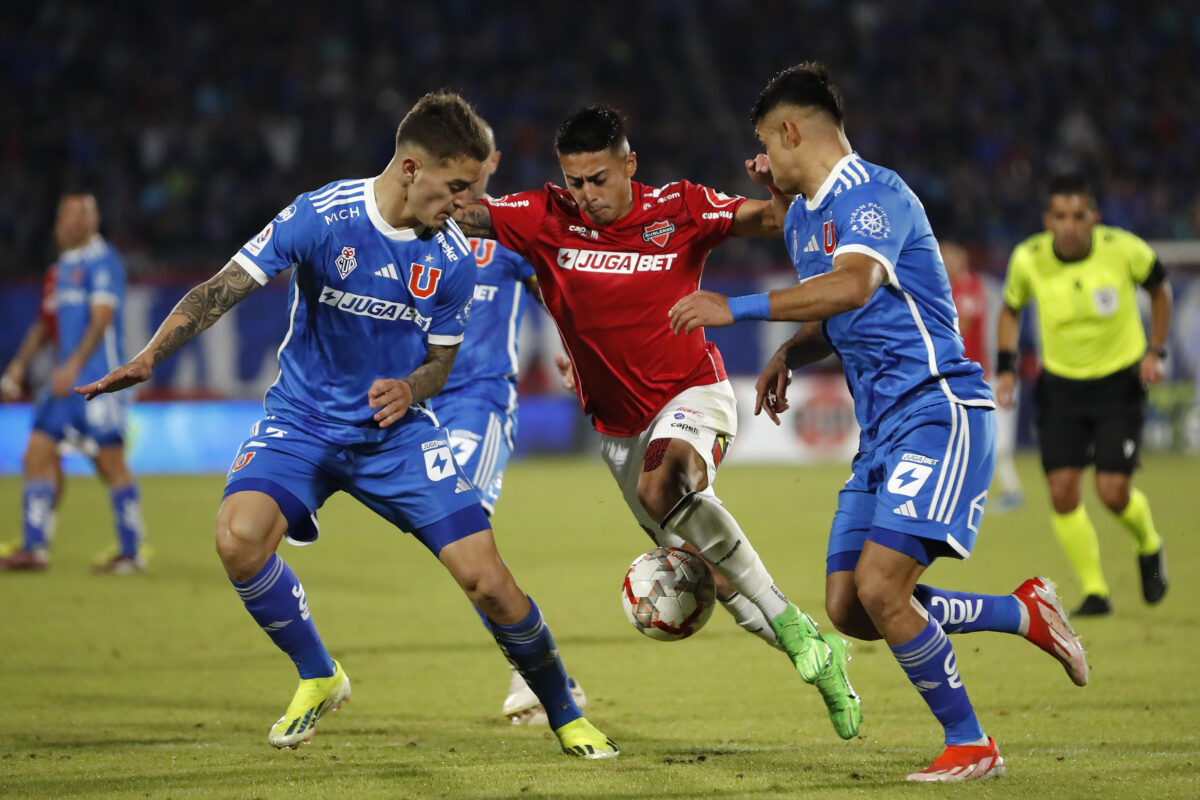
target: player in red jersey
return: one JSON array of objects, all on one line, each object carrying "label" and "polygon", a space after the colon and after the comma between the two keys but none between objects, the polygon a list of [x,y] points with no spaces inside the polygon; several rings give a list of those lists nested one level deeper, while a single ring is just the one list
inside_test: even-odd
[{"label": "player in red jersey", "polygon": [[[768,201],[732,197],[684,180],[656,188],[632,181],[638,164],[616,110],[594,105],[570,114],[558,129],[555,145],[567,188],[555,185],[470,204],[454,217],[466,234],[494,238],[529,261],[536,270],[544,302],[556,324],[570,360],[571,378],[583,409],[602,436],[602,454],[637,520],[658,544],[692,549],[706,558],[718,578],[718,595],[741,626],[785,651],[805,681],[818,686],[839,736],[853,738],[861,719],[859,701],[846,677],[844,651],[818,634],[811,618],[785,599],[737,523],[715,495],[711,485],[724,452],[736,434],[736,404],[718,349],[699,331],[682,337],[671,333],[667,313],[678,298],[697,289],[707,253],[730,236],[780,236],[788,203],[779,195]],[[766,169],[765,160],[745,162],[749,174],[757,180]]]},{"label": "player in red jersey", "polygon": [[[990,329],[988,289],[982,278],[970,268],[969,255],[966,249],[954,242],[941,242],[940,251],[950,280],[953,297],[959,319],[959,327],[964,343],[964,351],[967,358],[983,366],[986,380],[991,384],[995,377],[987,336]],[[997,451],[995,475],[1001,493],[990,510],[1001,513],[1015,510],[1024,503],[1023,491],[1014,461],[1014,453],[1017,421],[1015,408],[1004,409],[998,407],[996,411]]]}]

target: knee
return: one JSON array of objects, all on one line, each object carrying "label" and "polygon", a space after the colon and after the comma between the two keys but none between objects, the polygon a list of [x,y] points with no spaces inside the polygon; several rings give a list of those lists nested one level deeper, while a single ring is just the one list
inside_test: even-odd
[{"label": "knee", "polygon": [[637,490],[638,501],[650,517],[657,522],[661,522],[687,493],[669,474],[665,477],[657,473],[643,473],[639,480]]},{"label": "knee", "polygon": [[1103,504],[1112,512],[1116,514],[1122,513],[1128,505],[1130,498],[1130,489],[1128,483],[1099,481],[1097,485],[1097,492]]},{"label": "knee", "polygon": [[508,570],[502,566],[482,569],[465,576],[459,576],[460,584],[472,603],[490,619],[505,624],[513,624],[519,620],[521,616],[519,607],[523,605],[524,594],[520,590]]},{"label": "knee", "polygon": [[215,535],[215,547],[223,566],[231,579],[237,581],[245,581],[257,574],[266,563],[273,551],[268,544],[268,532],[259,530],[253,525],[248,523],[245,518],[235,514],[231,514],[218,517]]},{"label": "knee", "polygon": [[858,597],[851,591],[827,592],[825,608],[828,616],[835,629],[840,633],[861,640],[871,640],[878,639],[879,635],[860,603]]}]

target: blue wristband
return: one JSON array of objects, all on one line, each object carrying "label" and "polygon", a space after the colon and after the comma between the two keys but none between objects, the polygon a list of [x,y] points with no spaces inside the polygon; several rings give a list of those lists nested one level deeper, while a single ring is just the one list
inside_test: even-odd
[{"label": "blue wristband", "polygon": [[756,294],[733,297],[728,298],[728,306],[733,316],[735,322],[746,320],[766,320],[770,318],[769,294],[764,292]]}]

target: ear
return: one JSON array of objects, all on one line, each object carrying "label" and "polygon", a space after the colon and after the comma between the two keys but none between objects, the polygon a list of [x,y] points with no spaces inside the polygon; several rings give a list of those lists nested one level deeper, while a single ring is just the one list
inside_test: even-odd
[{"label": "ear", "polygon": [[800,141],[802,137],[799,126],[792,119],[784,118],[781,122],[783,133],[782,138],[784,143],[791,147],[795,147]]},{"label": "ear", "polygon": [[414,156],[409,155],[402,158],[400,164],[400,168],[406,184],[414,183],[416,174],[422,166],[422,162]]},{"label": "ear", "polygon": [[632,178],[636,172],[637,168],[637,153],[631,151],[626,158],[625,172],[627,178]]}]

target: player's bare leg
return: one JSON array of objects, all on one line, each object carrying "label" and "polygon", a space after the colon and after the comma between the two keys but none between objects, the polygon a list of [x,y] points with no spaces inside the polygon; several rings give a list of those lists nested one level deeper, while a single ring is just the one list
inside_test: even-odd
[{"label": "player's bare leg", "polygon": [[572,697],[566,672],[549,629],[545,624],[537,605],[521,590],[498,552],[491,530],[483,530],[454,541],[441,549],[438,557],[474,605],[488,617],[490,629],[505,656],[537,696],[565,754],[587,758],[603,758],[619,755],[620,749],[614,742],[585,719]]},{"label": "player's bare leg", "polygon": [[267,741],[277,748],[296,748],[300,743],[310,741],[317,721],[326,713],[336,710],[350,698],[351,686],[345,672],[324,647],[310,613],[304,589],[290,568],[275,552],[289,525],[272,496],[257,491],[242,491],[227,495],[219,509],[216,530],[216,549],[224,567],[247,610],[277,646],[291,657],[297,667],[300,683],[285,713],[270,729]]}]

